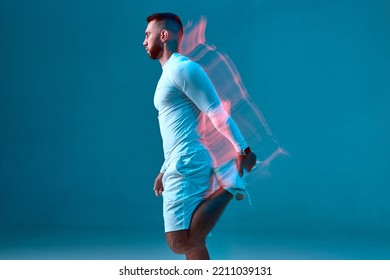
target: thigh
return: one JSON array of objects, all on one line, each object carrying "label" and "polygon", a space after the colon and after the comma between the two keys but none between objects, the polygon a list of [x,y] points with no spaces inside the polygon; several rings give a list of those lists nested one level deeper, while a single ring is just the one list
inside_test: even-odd
[{"label": "thigh", "polygon": [[185,229],[187,230],[180,230],[167,232],[165,233],[166,239],[168,244],[179,243],[187,242],[189,239],[189,230]]}]

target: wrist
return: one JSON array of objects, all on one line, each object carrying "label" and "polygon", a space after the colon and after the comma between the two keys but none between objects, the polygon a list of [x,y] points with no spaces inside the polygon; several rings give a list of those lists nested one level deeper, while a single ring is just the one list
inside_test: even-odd
[{"label": "wrist", "polygon": [[239,151],[239,153],[238,151],[239,156],[244,156],[248,155],[251,151],[250,147],[248,147],[244,149]]}]

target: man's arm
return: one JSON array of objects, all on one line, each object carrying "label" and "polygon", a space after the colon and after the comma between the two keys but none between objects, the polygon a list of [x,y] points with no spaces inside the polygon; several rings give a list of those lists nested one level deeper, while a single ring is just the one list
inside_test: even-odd
[{"label": "man's arm", "polygon": [[240,175],[242,176],[244,167],[249,173],[256,164],[257,157],[251,150],[244,139],[238,127],[234,121],[229,114],[225,111],[221,104],[221,106],[212,111],[208,113],[208,115],[213,124],[221,134],[222,134],[231,141],[235,148],[238,154],[237,159],[237,167]]},{"label": "man's arm", "polygon": [[164,190],[163,186],[162,181],[163,176],[166,170],[166,169],[165,160],[161,168],[159,173],[158,174],[155,179],[154,186],[154,188],[153,189],[156,195],[157,196],[161,195]]},{"label": "man's arm", "polygon": [[237,165],[241,176],[242,175],[244,167],[249,173],[256,163],[256,156],[249,148],[237,125],[228,113],[225,111],[216,91],[209,78],[202,68],[197,63],[189,62],[183,68],[178,70],[176,83],[182,90],[196,105],[201,111],[208,115],[213,124],[219,132],[225,136],[233,145],[238,154]]},{"label": "man's arm", "polygon": [[162,182],[163,175],[164,175],[163,173],[159,173],[155,179],[154,186],[153,190],[154,190],[156,196],[157,196],[161,195],[164,190]]}]

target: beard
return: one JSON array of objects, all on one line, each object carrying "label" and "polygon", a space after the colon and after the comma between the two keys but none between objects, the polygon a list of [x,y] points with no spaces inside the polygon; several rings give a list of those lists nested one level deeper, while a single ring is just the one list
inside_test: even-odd
[{"label": "beard", "polygon": [[148,53],[149,57],[153,60],[155,60],[159,58],[163,48],[162,44],[157,44],[153,46],[148,50]]}]

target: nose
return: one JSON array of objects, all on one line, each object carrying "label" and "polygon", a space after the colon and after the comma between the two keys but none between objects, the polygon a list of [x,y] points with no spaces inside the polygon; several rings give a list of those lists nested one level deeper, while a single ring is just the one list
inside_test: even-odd
[{"label": "nose", "polygon": [[145,46],[146,48],[147,42],[146,37],[143,42],[143,46]]}]

